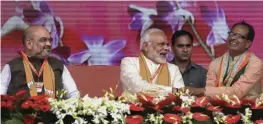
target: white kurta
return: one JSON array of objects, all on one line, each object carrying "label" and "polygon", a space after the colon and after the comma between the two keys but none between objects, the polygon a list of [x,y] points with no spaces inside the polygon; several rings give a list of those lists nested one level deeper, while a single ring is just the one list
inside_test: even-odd
[{"label": "white kurta", "polygon": [[[153,81],[153,83],[148,83],[147,80],[143,80],[141,76],[140,75],[140,71],[139,58],[137,57],[126,57],[122,59],[120,67],[120,79],[122,83],[123,87],[124,90],[128,90],[132,92],[139,92],[147,90],[156,89],[160,89],[160,92],[165,93],[170,93],[172,92],[172,88],[180,88],[184,87],[184,84],[183,79],[178,67],[176,65],[168,63],[168,68],[170,75],[171,80],[170,78],[171,83],[170,86],[164,86],[156,84],[156,82],[158,75],[157,75]],[[152,76],[161,64],[157,64],[150,60],[145,57],[146,63],[148,67],[151,74]]]}]

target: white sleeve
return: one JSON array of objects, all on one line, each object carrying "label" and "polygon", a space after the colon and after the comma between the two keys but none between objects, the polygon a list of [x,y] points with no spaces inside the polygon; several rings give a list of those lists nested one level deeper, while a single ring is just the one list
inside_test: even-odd
[{"label": "white sleeve", "polygon": [[175,88],[179,88],[177,89],[185,87],[181,72],[180,72],[179,68],[175,65],[173,65],[173,67],[170,72],[170,74],[172,78],[172,86]]},{"label": "white sleeve", "polygon": [[163,93],[171,93],[172,91],[172,87],[159,85],[157,84],[151,84],[149,83],[145,80],[143,80],[139,73],[139,70],[137,66],[136,67],[136,62],[139,63],[135,59],[129,58],[126,58],[122,59],[120,67],[120,79],[122,83],[123,87],[124,90],[128,90],[132,92],[140,92],[146,90],[156,89],[160,89],[159,91]]},{"label": "white sleeve", "polygon": [[8,87],[11,80],[11,76],[10,67],[8,64],[6,64],[3,69],[0,75],[1,75],[1,92],[0,90],[1,94],[2,95],[8,94],[7,93]]},{"label": "white sleeve", "polygon": [[66,67],[65,65],[63,71],[62,75],[62,79],[63,87],[66,91],[67,89],[68,94],[67,92],[67,98],[76,97],[80,97],[80,94],[75,83],[75,82],[69,72],[67,68]]}]

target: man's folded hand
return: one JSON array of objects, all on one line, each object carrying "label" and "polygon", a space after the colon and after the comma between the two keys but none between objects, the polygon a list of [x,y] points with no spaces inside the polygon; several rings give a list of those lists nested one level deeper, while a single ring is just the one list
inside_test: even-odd
[{"label": "man's folded hand", "polygon": [[198,96],[203,96],[204,94],[205,88],[200,88],[188,87],[184,87],[189,90],[191,95]]}]

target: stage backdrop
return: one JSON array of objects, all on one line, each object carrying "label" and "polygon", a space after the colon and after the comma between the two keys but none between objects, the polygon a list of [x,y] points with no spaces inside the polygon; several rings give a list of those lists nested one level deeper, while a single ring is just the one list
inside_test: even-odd
[{"label": "stage backdrop", "polygon": [[[1,1],[1,64],[2,66],[18,55],[16,52],[23,49],[21,38],[23,30],[32,24],[40,24],[46,27],[50,32],[54,40],[52,44],[53,51],[52,55],[57,57],[62,60],[68,65],[80,65],[84,66],[99,65],[113,65],[118,66],[122,58],[126,56],[138,56],[139,52],[140,36],[145,30],[151,27],[156,27],[164,30],[170,40],[173,31],[184,29],[190,31],[194,36],[194,47],[192,60],[197,63],[206,66],[210,63],[212,59],[221,55],[226,51],[225,39],[229,36],[227,33],[233,24],[244,20],[254,26],[256,33],[254,42],[250,49],[253,52],[259,57],[263,59],[263,6],[262,1],[176,1],[83,1]],[[172,59],[173,54],[169,53],[168,61]],[[83,84],[77,81],[78,85]],[[199,45],[203,43],[206,45]],[[76,70],[74,73],[78,73]]]}]

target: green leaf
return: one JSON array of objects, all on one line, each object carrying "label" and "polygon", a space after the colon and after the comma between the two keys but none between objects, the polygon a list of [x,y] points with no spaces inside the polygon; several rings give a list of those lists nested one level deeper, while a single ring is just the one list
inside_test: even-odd
[{"label": "green leaf", "polygon": [[15,118],[11,118],[13,119],[8,120],[2,123],[5,124],[23,124],[23,121],[19,119]]}]

